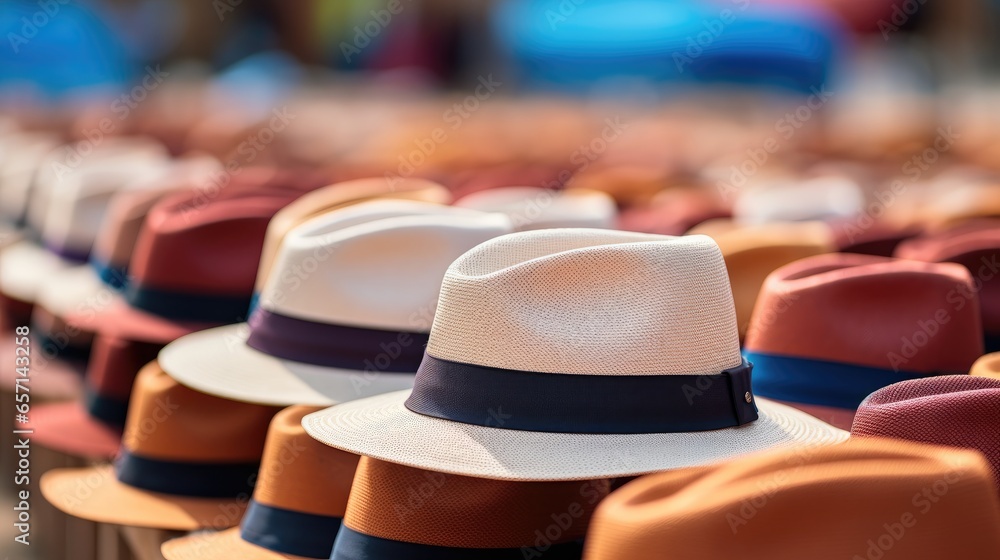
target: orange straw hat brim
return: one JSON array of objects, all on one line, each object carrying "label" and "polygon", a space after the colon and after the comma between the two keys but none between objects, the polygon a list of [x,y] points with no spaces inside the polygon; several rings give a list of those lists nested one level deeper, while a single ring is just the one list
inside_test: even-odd
[{"label": "orange straw hat brim", "polygon": [[41,491],[47,500],[58,509],[70,515],[95,522],[167,530],[190,531],[209,528],[223,529],[237,525],[245,510],[248,500],[232,499],[210,499],[158,494],[127,485],[117,480],[111,466],[105,466],[77,469],[57,469],[43,474],[40,483]]}]

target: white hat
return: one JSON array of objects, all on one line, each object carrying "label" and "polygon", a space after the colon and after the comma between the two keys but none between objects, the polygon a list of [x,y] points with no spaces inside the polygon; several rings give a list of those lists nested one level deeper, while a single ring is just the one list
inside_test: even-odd
[{"label": "white hat", "polygon": [[41,234],[42,245],[28,240],[22,240],[4,249],[0,256],[0,292],[17,300],[34,303],[41,282],[58,271],[86,260],[97,236],[111,197],[117,192],[133,185],[135,181],[160,174],[167,168],[168,156],[161,146],[137,140],[133,150],[121,144],[124,140],[108,141],[109,145],[96,147],[90,154],[71,167],[66,164],[66,153],[74,153],[72,148],[58,149],[48,154],[36,171],[27,216],[28,224]]},{"label": "white hat", "polygon": [[606,193],[587,189],[573,189],[562,191],[532,187],[503,187],[474,192],[456,201],[455,206],[489,212],[502,212],[510,217],[517,231],[553,228],[577,227],[610,229],[614,227],[617,211],[614,200]]},{"label": "white hat", "polygon": [[733,208],[733,217],[736,222],[743,224],[758,224],[779,221],[804,221],[854,217],[864,211],[865,197],[860,186],[852,179],[832,175],[757,187],[747,187],[739,193]]},{"label": "white hat", "polygon": [[413,201],[377,200],[338,209],[306,221],[286,234],[261,294],[259,305],[248,322],[188,334],[169,344],[159,355],[159,363],[169,375],[196,390],[230,399],[279,406],[298,404],[325,405],[411,387],[430,327],[442,277],[450,262],[477,244],[513,230],[506,216]]},{"label": "white hat", "polygon": [[311,436],[329,445],[365,456],[439,472],[508,480],[567,480],[627,476],[709,463],[765,448],[836,443],[848,434],[791,408],[753,397],[748,366],[741,356],[733,300],[723,258],[717,245],[707,236],[674,237],[602,230],[562,229],[518,233],[485,242],[456,260],[446,273],[429,343],[412,392],[401,391],[347,403],[306,416],[302,423]]}]

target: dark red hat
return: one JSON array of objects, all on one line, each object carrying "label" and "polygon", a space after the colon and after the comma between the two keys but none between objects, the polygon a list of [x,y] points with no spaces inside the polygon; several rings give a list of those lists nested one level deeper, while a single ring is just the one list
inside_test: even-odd
[{"label": "dark red hat", "polygon": [[1000,350],[1000,224],[995,221],[982,221],[959,226],[940,232],[911,240],[900,245],[896,252],[896,257],[931,262],[948,262],[961,264],[969,270],[973,277],[973,290],[978,292],[982,315],[985,348],[988,353]]},{"label": "dark red hat", "polygon": [[860,406],[851,429],[852,437],[887,437],[934,444],[975,449],[983,453],[992,466],[997,487],[1000,492],[1000,429],[1000,380],[966,375],[955,375],[911,380],[890,385],[871,394]]},{"label": "dark red hat", "polygon": [[982,352],[980,311],[967,269],[948,263],[929,263],[853,254],[826,254],[799,260],[776,270],[765,281],[753,312],[745,342],[746,358],[754,364],[753,386],[757,395],[783,401],[845,429],[850,427],[854,411],[866,396],[880,388],[907,379],[936,375],[965,374]]}]

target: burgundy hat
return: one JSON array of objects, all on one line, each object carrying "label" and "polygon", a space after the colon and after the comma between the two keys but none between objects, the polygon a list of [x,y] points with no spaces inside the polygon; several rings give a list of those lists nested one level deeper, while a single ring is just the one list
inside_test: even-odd
[{"label": "burgundy hat", "polygon": [[131,340],[162,344],[193,331],[243,320],[249,308],[268,221],[276,212],[299,196],[321,185],[315,178],[305,181],[297,177],[262,169],[242,171],[223,187],[194,189],[167,197],[151,209],[139,234],[128,270],[128,285],[122,298],[99,310],[68,315],[65,320],[72,326]]},{"label": "burgundy hat", "polygon": [[973,275],[973,290],[978,292],[983,324],[985,350],[989,352],[1000,350],[1000,223],[992,221],[967,224],[905,242],[897,248],[895,257],[930,262],[952,262],[965,266]]},{"label": "burgundy hat", "polygon": [[41,445],[67,454],[96,459],[111,459],[117,452],[125,423],[129,397],[137,372],[148,363],[154,360],[162,345],[128,340],[99,334],[95,341],[84,384],[84,400],[42,405],[33,410],[36,441]]},{"label": "burgundy hat", "polygon": [[964,374],[982,353],[980,310],[968,271],[958,265],[929,263],[853,254],[826,254],[799,260],[776,270],[765,280],[752,315],[745,343],[746,358],[754,364],[753,388],[759,396],[782,401],[845,429],[849,428],[855,410],[868,394],[882,387],[909,379],[937,375]]},{"label": "burgundy hat", "polygon": [[997,421],[1000,416],[1000,380],[966,375],[954,375],[905,381],[885,387],[872,394],[860,405],[851,430],[853,437],[887,437],[934,444],[975,449],[983,453],[993,468],[994,479],[1000,492],[1000,432]]},{"label": "burgundy hat", "polygon": [[834,220],[828,223],[840,252],[863,254],[876,256],[891,257],[900,244],[918,235],[920,231],[919,227],[909,226],[899,226],[886,221],[873,221],[867,224],[860,219],[848,219]]}]

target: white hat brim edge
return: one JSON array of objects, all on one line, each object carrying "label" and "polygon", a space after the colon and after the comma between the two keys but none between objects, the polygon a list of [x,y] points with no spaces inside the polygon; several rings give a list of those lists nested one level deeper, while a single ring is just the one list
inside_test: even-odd
[{"label": "white hat brim edge", "polygon": [[326,367],[280,359],[246,345],[249,329],[246,322],[199,331],[184,336],[168,344],[158,355],[159,366],[170,376],[182,384],[198,391],[231,400],[270,406],[285,406],[298,405],[327,406],[412,387],[415,373],[373,373],[357,370]]},{"label": "white hat brim edge", "polygon": [[58,256],[34,242],[22,239],[4,248],[0,253],[0,292],[11,298],[34,304],[39,288],[45,279],[50,277],[58,271],[72,266],[76,263]]},{"label": "white hat brim edge", "polygon": [[[632,476],[715,463],[766,449],[829,445],[843,442],[850,434],[796,409],[764,399],[758,399],[759,418],[751,424],[711,431],[665,434],[574,434],[535,432],[472,425],[425,416],[408,410],[403,404],[411,392],[399,391],[339,405],[305,416],[302,423],[309,436],[327,445],[364,456],[437,472],[499,480],[540,481],[577,480]],[[504,419],[502,411],[484,411],[484,422],[489,416],[496,425]]]}]

